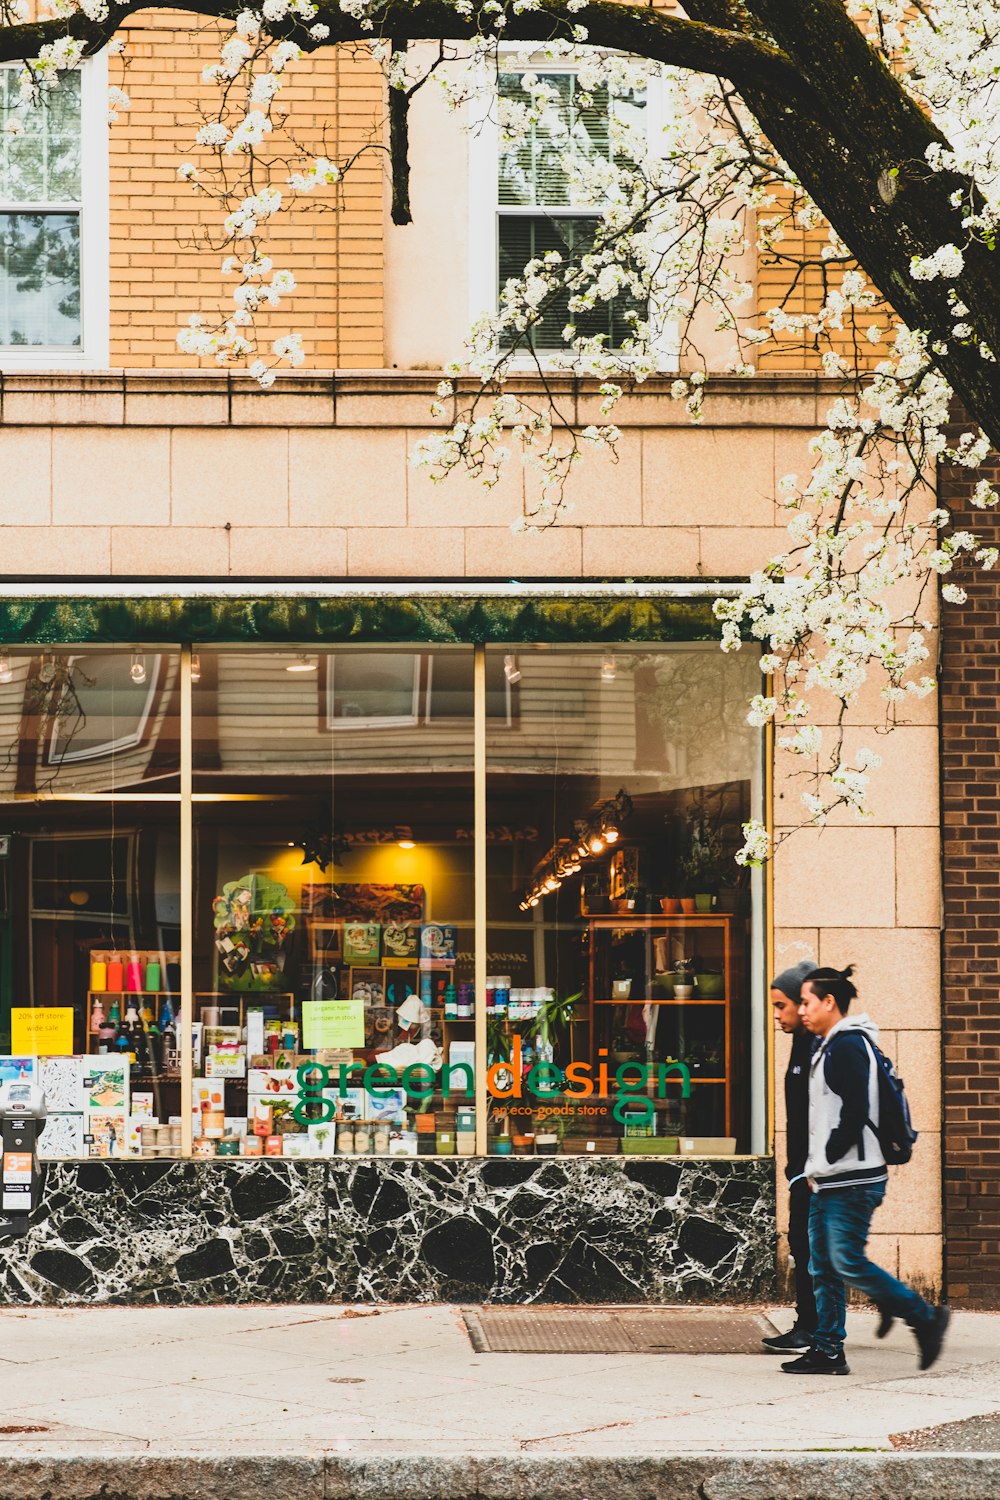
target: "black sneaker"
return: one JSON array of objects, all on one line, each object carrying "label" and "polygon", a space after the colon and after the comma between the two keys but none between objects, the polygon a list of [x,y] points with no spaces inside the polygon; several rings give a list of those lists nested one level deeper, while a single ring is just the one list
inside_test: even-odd
[{"label": "black sneaker", "polygon": [[762,1343],[767,1353],[781,1354],[808,1350],[811,1346],[811,1339],[809,1334],[797,1328],[793,1328],[785,1334],[762,1338]]},{"label": "black sneaker", "polygon": [[881,1318],[875,1332],[876,1339],[884,1339],[892,1329],[896,1320],[894,1314],[884,1307],[877,1307]]},{"label": "black sneaker", "polygon": [[933,1309],[933,1316],[930,1321],[915,1327],[914,1331],[920,1351],[920,1357],[918,1367],[921,1371],[928,1369],[934,1364],[940,1354],[950,1318],[950,1309],[944,1304]]},{"label": "black sneaker", "polygon": [[842,1350],[837,1356],[827,1355],[816,1349],[811,1349],[798,1359],[782,1363],[782,1372],[799,1375],[846,1375],[851,1373]]}]

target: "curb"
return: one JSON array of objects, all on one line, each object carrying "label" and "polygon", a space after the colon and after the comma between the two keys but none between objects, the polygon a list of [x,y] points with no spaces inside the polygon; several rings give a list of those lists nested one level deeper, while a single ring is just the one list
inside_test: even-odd
[{"label": "curb", "polygon": [[469,1458],[413,1455],[381,1458],[360,1458],[323,1455],[210,1457],[203,1455],[0,1457],[0,1500],[857,1500],[1000,1500],[1000,1453],[839,1452],[642,1456],[619,1458],[560,1455]]}]

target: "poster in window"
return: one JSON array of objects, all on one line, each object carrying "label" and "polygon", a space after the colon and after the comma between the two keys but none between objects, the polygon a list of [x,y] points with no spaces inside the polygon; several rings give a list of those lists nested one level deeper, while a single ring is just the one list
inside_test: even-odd
[{"label": "poster in window", "polygon": [[388,884],[361,882],[326,882],[302,885],[301,905],[302,912],[317,918],[376,921],[383,926],[416,923],[423,921],[425,902],[425,887],[421,884]]}]

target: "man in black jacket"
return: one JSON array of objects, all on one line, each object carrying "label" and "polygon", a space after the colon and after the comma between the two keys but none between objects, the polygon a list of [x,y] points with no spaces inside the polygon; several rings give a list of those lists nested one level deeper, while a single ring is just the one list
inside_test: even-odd
[{"label": "man in black jacket", "polygon": [[796,1320],[790,1332],[762,1340],[768,1352],[779,1354],[808,1350],[816,1327],[816,1307],[809,1267],[809,1217],[811,1194],[804,1172],[808,1141],[809,1066],[814,1044],[814,1037],[805,1027],[800,1014],[800,994],[803,980],[816,969],[815,961],[810,958],[776,975],[771,984],[771,1000],[777,1025],[793,1039],[784,1081],[787,1129],[787,1157],[786,1176],[790,1184],[788,1242],[794,1266],[796,1298]]}]

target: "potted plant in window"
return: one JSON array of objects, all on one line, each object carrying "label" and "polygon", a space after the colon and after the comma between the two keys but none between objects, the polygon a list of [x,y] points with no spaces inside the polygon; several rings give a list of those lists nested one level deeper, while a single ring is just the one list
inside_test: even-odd
[{"label": "potted plant in window", "polygon": [[682,958],[675,961],[673,976],[673,996],[677,999],[692,999],[694,986],[693,967],[693,960]]},{"label": "potted plant in window", "polygon": [[570,1061],[573,1053],[571,1024],[575,1007],[582,996],[582,990],[561,999],[553,993],[541,1004],[529,1032],[535,1037],[538,1060],[551,1062],[554,1056],[555,1046],[564,1031],[568,1035]]},{"label": "potted plant in window", "polygon": [[721,867],[721,843],[718,832],[704,815],[697,817],[691,826],[689,843],[682,860],[682,868],[686,890],[694,899],[696,911],[710,912],[720,883]]},{"label": "potted plant in window", "polygon": [[589,874],[584,877],[582,886],[584,907],[584,913],[589,915],[606,914],[610,911],[610,899],[602,883],[601,877],[596,874]]}]

